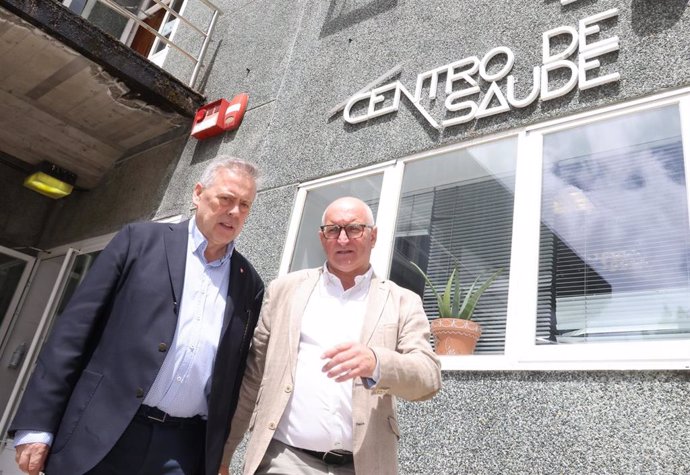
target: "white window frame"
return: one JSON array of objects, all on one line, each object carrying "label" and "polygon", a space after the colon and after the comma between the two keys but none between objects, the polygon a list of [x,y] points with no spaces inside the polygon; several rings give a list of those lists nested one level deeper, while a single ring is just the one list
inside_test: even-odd
[{"label": "white window frame", "polygon": [[[541,197],[542,193],[543,137],[548,134],[622,116],[675,104],[679,109],[683,145],[686,180],[690,177],[690,88],[683,88],[648,97],[534,125],[481,139],[452,145],[367,167],[303,183],[299,186],[280,267],[279,275],[287,273],[295,248],[297,235],[308,191],[364,176],[383,172],[383,180],[377,216],[379,231],[376,247],[372,251],[371,263],[378,275],[388,276],[390,268],[394,241],[395,224],[405,165],[413,161],[510,137],[517,137],[517,153],[512,243],[504,355],[441,356],[443,370],[607,370],[690,369],[690,338],[675,340],[611,342],[573,344],[535,345],[536,331]],[[690,186],[686,193],[690,216]]]},{"label": "white window frame", "polygon": [[[317,179],[303,184],[299,187],[292,213],[278,275],[284,275],[288,273],[296,245],[300,225],[308,192],[315,190],[322,187],[329,186],[355,179],[374,175],[383,174],[381,196],[385,196],[383,192],[395,194],[390,188],[394,185],[386,182],[397,179],[402,180],[401,171],[399,179],[395,177],[395,172],[391,170],[395,168],[395,161],[388,161],[382,163],[369,166],[329,177]],[[386,251],[385,246],[391,247],[387,240],[393,236],[395,223],[394,217],[392,224],[386,224],[380,212],[382,204],[379,204],[379,211],[376,218],[381,217],[383,222],[380,226],[377,221],[378,229],[377,245],[372,252],[371,261],[376,273],[380,275],[387,275],[389,265],[380,254]],[[387,198],[385,205],[395,207],[386,209],[397,209],[397,196]],[[386,226],[392,226],[392,230],[387,229]]]}]

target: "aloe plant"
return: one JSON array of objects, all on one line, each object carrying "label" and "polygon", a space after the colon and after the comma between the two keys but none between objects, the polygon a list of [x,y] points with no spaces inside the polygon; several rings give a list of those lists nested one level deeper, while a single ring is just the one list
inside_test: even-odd
[{"label": "aloe plant", "polygon": [[471,320],[473,315],[474,310],[481,296],[484,292],[494,281],[504,269],[500,268],[481,284],[479,284],[480,275],[476,278],[471,286],[465,291],[461,288],[459,276],[456,280],[457,268],[454,268],[450,275],[442,295],[438,292],[425,272],[414,262],[410,261],[423,277],[437,299],[439,314],[439,318],[456,318],[460,319]]}]

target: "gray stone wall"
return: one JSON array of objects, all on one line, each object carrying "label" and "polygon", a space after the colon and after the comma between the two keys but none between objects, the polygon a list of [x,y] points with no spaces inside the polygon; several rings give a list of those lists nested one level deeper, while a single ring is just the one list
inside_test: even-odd
[{"label": "gray stone wall", "polygon": [[564,372],[444,372],[442,391],[432,400],[420,403],[401,403],[399,414],[401,429],[400,473],[405,474],[464,474],[479,475],[518,474],[618,474],[690,474],[690,462],[687,458],[689,425],[686,398],[690,385],[687,373],[646,371],[630,372]]}]

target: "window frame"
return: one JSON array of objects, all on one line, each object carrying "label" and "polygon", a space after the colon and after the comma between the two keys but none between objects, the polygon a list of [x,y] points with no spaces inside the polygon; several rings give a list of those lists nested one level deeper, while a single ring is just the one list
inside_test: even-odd
[{"label": "window frame", "polygon": [[[690,369],[690,338],[674,340],[605,342],[575,344],[535,345],[536,336],[539,248],[542,191],[543,141],[545,135],[627,115],[676,104],[679,113],[686,179],[690,176],[690,88],[682,88],[652,96],[609,106],[496,134],[483,138],[445,146],[393,160],[299,184],[284,249],[279,274],[284,275],[287,271],[295,248],[297,235],[308,191],[375,173],[384,173],[377,215],[378,239],[371,258],[372,266],[378,275],[389,276],[394,242],[395,228],[405,166],[409,163],[441,154],[511,137],[517,137],[514,208],[504,354],[498,355],[440,356],[443,370],[611,370]],[[686,186],[687,207],[690,216],[690,186]]]}]

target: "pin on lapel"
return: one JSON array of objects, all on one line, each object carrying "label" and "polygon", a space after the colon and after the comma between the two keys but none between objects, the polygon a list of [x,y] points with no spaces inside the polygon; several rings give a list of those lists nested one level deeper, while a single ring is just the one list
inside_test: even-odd
[{"label": "pin on lapel", "polygon": [[240,273],[244,273],[244,268],[242,267],[240,267]]}]

